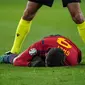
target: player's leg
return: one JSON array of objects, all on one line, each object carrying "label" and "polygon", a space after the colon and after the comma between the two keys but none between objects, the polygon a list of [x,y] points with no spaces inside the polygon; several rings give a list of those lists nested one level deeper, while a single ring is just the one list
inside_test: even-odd
[{"label": "player's leg", "polygon": [[[18,54],[20,50],[21,46],[23,42],[23,41],[27,35],[29,33],[32,20],[39,9],[42,5],[46,5],[51,7],[53,3],[54,0],[29,0],[29,2],[27,4],[26,8],[22,17],[19,23],[16,31],[15,38],[13,45],[13,46],[10,53],[8,54],[9,53],[2,55],[4,57],[9,55],[10,57],[11,55],[12,54]],[[0,59],[0,63],[1,61],[3,59]]]},{"label": "player's leg", "polygon": [[35,16],[35,15],[39,9],[42,5],[52,6],[52,4],[54,0],[29,0],[27,4],[26,9],[25,8],[24,13],[19,23],[16,31],[15,38],[13,46],[11,50],[12,53],[14,53],[18,54],[20,50],[22,43],[25,37],[26,37],[30,30],[31,23],[33,19]]},{"label": "player's leg", "polygon": [[84,42],[85,42],[85,33],[84,35],[85,31],[85,20],[82,12],[80,7],[80,3],[78,3],[82,0],[67,0],[69,1],[63,0],[64,4],[65,7],[66,5],[72,17],[73,21],[77,24],[79,33]]},{"label": "player's leg", "polygon": [[19,23],[16,31],[15,38],[13,46],[11,50],[12,53],[14,53],[18,54],[20,50],[22,43],[24,39],[27,35],[29,33],[32,20],[34,17],[39,8],[43,5],[35,2],[28,1],[26,8],[22,17]]},{"label": "player's leg", "polygon": [[79,3],[75,3],[73,4],[68,4],[68,8],[71,14],[72,18],[76,24],[77,24],[79,33],[83,41],[85,42],[85,21],[84,17],[80,8],[80,4]]},{"label": "player's leg", "polygon": [[33,2],[30,0],[27,4],[26,8],[22,17],[19,23],[16,31],[15,38],[12,49],[11,48],[11,52],[5,53],[4,55],[0,56],[0,62],[4,62],[2,60],[4,59],[1,59],[5,57],[8,56],[6,57],[10,56],[10,58],[13,53],[14,55],[19,53],[21,46],[23,42],[23,41],[27,35],[29,33],[32,20],[34,17],[39,8],[43,5],[35,2]]}]

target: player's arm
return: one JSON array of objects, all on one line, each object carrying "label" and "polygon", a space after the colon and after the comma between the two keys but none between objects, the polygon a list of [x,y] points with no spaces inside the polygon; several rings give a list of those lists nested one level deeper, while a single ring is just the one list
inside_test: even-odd
[{"label": "player's arm", "polygon": [[29,66],[29,65],[31,61],[32,57],[29,53],[28,49],[26,50],[20,54],[20,55],[15,58],[14,57],[13,64],[15,66]]},{"label": "player's arm", "polygon": [[40,55],[37,56],[38,53],[36,48],[31,48],[34,46],[31,46],[31,47],[23,52],[17,57],[13,60],[13,65],[16,66],[23,66],[36,67],[37,66],[38,67],[43,65],[42,59],[38,56]]}]

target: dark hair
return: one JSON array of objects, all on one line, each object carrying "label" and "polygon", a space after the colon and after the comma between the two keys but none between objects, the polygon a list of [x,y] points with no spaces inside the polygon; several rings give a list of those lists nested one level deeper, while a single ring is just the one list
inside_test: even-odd
[{"label": "dark hair", "polygon": [[46,66],[50,67],[59,66],[63,66],[64,65],[65,57],[63,50],[59,48],[51,48],[47,54],[46,57],[45,62]]}]

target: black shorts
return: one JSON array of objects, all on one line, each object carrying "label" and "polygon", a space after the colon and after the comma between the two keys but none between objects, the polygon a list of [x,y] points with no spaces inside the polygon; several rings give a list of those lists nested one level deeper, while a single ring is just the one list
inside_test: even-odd
[{"label": "black shorts", "polygon": [[51,7],[54,1],[55,0],[28,0],[31,1],[42,4],[46,5]]},{"label": "black shorts", "polygon": [[[45,5],[50,6],[50,8],[53,4],[54,0],[28,0],[31,1]],[[64,7],[66,7],[68,3],[77,2],[81,2],[81,0],[62,0],[63,6]]]},{"label": "black shorts", "polygon": [[81,2],[81,0],[62,0],[63,6],[64,7],[65,7],[70,3],[77,2]]}]

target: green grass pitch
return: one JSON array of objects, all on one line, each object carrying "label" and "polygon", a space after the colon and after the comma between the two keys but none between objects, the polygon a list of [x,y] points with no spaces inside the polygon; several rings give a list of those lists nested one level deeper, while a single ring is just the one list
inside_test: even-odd
[{"label": "green grass pitch", "polygon": [[[0,64],[0,85],[84,85],[85,83],[85,49],[85,45],[82,41],[79,35],[75,24],[72,20],[69,13],[67,8],[63,8],[60,1],[55,0],[55,2],[52,8],[51,8],[44,6],[38,12],[36,16],[33,21],[30,33],[29,34],[23,44],[22,49],[21,51],[25,50],[27,47],[36,41],[47,35],[52,34],[60,34],[65,36],[69,38],[81,49],[83,58],[81,65],[73,67],[65,67],[47,68],[38,68],[20,67],[15,67],[11,65],[7,64]],[[13,41],[16,28],[21,17],[26,4],[27,0],[0,0],[0,55],[11,49]],[[85,16],[85,9],[84,11],[85,6],[85,2],[82,0],[83,3],[81,5],[82,10]]]}]

